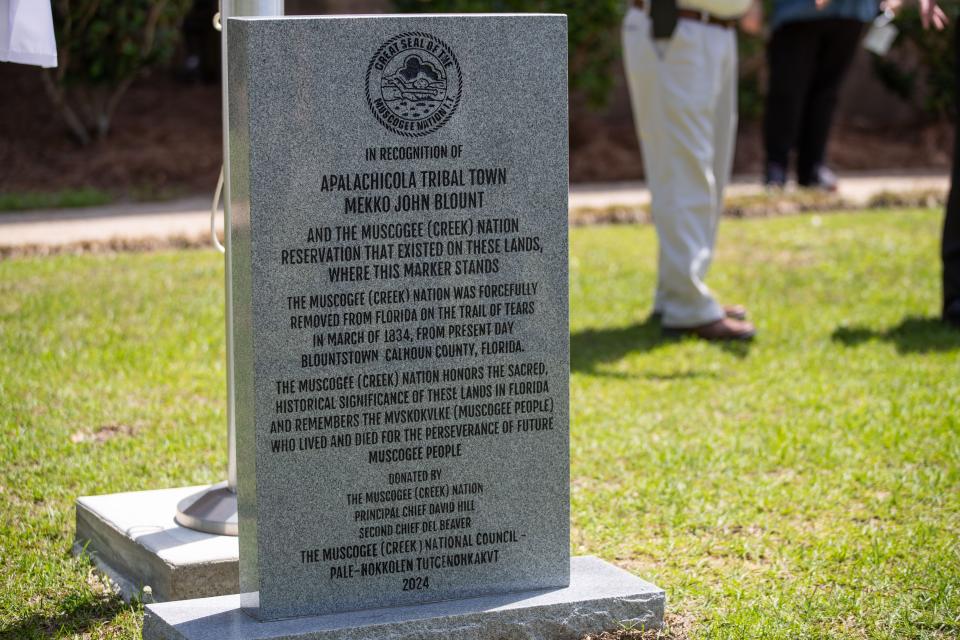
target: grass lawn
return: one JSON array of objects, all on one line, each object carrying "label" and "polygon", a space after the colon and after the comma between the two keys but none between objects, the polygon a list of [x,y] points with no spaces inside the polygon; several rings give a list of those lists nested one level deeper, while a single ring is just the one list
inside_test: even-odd
[{"label": "grass lawn", "polygon": [[[712,284],[725,301],[748,303],[762,333],[751,347],[662,340],[648,321],[656,248],[650,226],[593,227],[574,230],[571,237],[572,363],[572,551],[608,558],[667,589],[670,638],[956,638],[960,633],[960,334],[938,324],[938,211],[914,210],[724,222]],[[73,500],[80,495],[218,482],[225,471],[222,258],[211,250],[141,254],[69,256],[0,261],[0,637],[139,638],[141,612],[110,595],[85,559],[72,558]]]}]

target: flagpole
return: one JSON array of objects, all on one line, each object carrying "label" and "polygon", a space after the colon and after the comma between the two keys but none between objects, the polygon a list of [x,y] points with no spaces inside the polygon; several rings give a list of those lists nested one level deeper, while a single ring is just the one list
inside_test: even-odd
[{"label": "flagpole", "polygon": [[223,166],[225,273],[225,308],[228,448],[227,479],[179,502],[176,517],[178,523],[189,528],[216,534],[238,536],[236,491],[237,483],[235,404],[234,388],[233,325],[231,226],[230,206],[231,200],[231,187],[229,167],[230,149],[229,143],[228,28],[229,17],[256,16],[282,16],[284,12],[284,0],[221,0],[219,16],[221,35],[221,58]]}]

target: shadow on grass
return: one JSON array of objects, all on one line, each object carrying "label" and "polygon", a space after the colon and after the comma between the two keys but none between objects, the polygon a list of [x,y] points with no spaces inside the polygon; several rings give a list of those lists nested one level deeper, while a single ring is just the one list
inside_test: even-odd
[{"label": "shadow on grass", "polygon": [[882,331],[861,327],[839,327],[832,333],[832,340],[848,346],[855,346],[871,341],[880,340],[893,343],[900,354],[940,352],[960,349],[960,331],[947,325],[935,317],[914,317],[906,317],[899,325]]},{"label": "shadow on grass", "polygon": [[[664,337],[659,322],[651,317],[643,322],[625,327],[602,329],[589,329],[571,334],[571,371],[606,377],[627,379],[642,378],[653,380],[665,381],[712,377],[717,377],[714,372],[689,371],[670,373],[631,374],[627,373],[600,371],[597,367],[620,360],[632,353],[651,352],[663,346],[686,340],[696,340],[696,338]],[[709,343],[740,358],[745,358],[749,353],[751,343],[736,341]]]},{"label": "shadow on grass", "polygon": [[68,596],[57,608],[57,612],[37,613],[4,625],[0,625],[0,640],[24,640],[30,638],[44,638],[53,636],[68,635],[86,636],[96,627],[113,619],[122,611],[130,607],[117,596],[106,596],[87,598],[79,596]]}]

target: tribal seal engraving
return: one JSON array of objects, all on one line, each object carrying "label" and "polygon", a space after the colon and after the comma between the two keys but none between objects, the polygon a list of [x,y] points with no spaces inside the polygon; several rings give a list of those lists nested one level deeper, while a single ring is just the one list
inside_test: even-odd
[{"label": "tribal seal engraving", "polygon": [[428,135],[443,127],[455,113],[459,104],[463,85],[461,71],[458,60],[448,45],[431,34],[420,32],[408,32],[393,37],[380,47],[369,64],[366,76],[367,100],[373,115],[387,129],[400,135],[414,137]]}]

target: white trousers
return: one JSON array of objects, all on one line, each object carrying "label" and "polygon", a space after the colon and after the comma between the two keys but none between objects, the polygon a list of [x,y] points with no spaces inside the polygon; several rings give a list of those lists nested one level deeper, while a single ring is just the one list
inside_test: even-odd
[{"label": "white trousers", "polygon": [[50,0],[0,0],[0,61],[6,61],[48,67],[57,67],[57,54]]},{"label": "white trousers", "polygon": [[720,319],[725,314],[703,281],[713,258],[724,190],[731,174],[737,119],[737,51],[735,30],[681,18],[670,41],[653,41],[649,16],[633,7],[622,24],[626,73],[651,196],[651,212],[659,240],[658,278],[654,310],[663,313],[663,326],[682,328],[693,327]]}]

